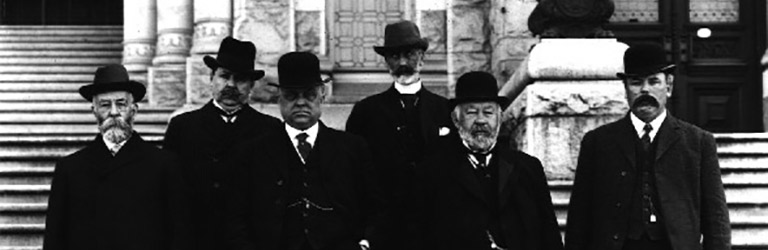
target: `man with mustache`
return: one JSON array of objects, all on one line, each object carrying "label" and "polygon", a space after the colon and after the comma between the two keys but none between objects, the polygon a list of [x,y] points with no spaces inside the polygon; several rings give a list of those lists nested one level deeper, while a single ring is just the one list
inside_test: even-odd
[{"label": "man with mustache", "polygon": [[502,120],[502,109],[510,103],[506,97],[499,97],[496,79],[489,72],[467,72],[459,78],[456,85],[456,97],[450,100],[452,121],[458,130],[458,135],[445,138],[436,154],[427,157],[417,169],[418,183],[416,204],[418,231],[416,244],[409,249],[486,250],[516,249],[537,250],[562,250],[562,243],[543,167],[538,159],[522,152],[511,149],[508,142],[497,142]]},{"label": "man with mustache", "polygon": [[373,50],[384,58],[393,82],[391,87],[385,91],[368,97],[355,104],[346,122],[346,131],[362,136],[370,145],[379,182],[382,186],[391,205],[391,217],[387,226],[382,229],[383,243],[378,248],[400,250],[406,233],[403,229],[412,218],[408,218],[410,202],[408,197],[412,192],[411,184],[415,166],[428,151],[426,145],[434,144],[437,139],[450,133],[451,124],[447,99],[424,88],[420,74],[424,64],[425,51],[428,47],[428,41],[420,36],[419,28],[411,21],[402,21],[386,25],[384,37],[384,46],[375,46]]},{"label": "man with mustache", "polygon": [[694,249],[716,250],[731,249],[729,216],[717,156],[715,141],[712,134],[686,122],[674,118],[665,107],[674,87],[674,66],[666,63],[664,50],[658,45],[641,44],[630,47],[624,54],[624,72],[616,74],[623,81],[630,110],[626,117],[588,132],[582,140],[573,188],[569,204],[565,247],[571,250],[603,249],[608,250],[637,250]]},{"label": "man with mustache", "polygon": [[98,122],[99,135],[86,147],[62,159],[56,164],[48,204],[43,249],[48,250],[82,249],[151,250],[189,249],[190,232],[188,228],[190,220],[185,190],[176,162],[172,155],[144,141],[133,128],[134,117],[138,110],[137,102],[144,97],[146,90],[142,84],[129,79],[126,69],[121,65],[109,65],[97,69],[93,83],[80,88],[79,93],[92,104],[92,110]]},{"label": "man with mustache", "polygon": [[279,84],[272,84],[280,89],[278,103],[285,123],[280,130],[266,135],[259,141],[251,141],[238,149],[232,186],[232,191],[228,206],[231,241],[230,247],[235,250],[361,250],[377,243],[367,241],[381,217],[379,211],[381,207],[371,169],[370,155],[363,138],[327,127],[319,120],[322,113],[321,106],[327,94],[325,83],[320,74],[318,57],[308,52],[293,52],[283,55],[278,62]]},{"label": "man with mustache", "polygon": [[236,145],[253,140],[262,135],[281,128],[281,122],[276,118],[258,112],[248,104],[248,99],[255,82],[264,76],[264,71],[254,69],[256,49],[252,42],[240,41],[231,37],[226,37],[222,41],[216,58],[209,56],[203,57],[205,64],[211,69],[210,84],[213,99],[199,109],[179,115],[171,119],[164,138],[163,149],[176,153],[182,159],[184,176],[192,191],[195,240],[197,249],[219,249],[225,243],[224,224],[225,217],[222,205],[224,201],[224,185],[226,181],[228,163]]}]

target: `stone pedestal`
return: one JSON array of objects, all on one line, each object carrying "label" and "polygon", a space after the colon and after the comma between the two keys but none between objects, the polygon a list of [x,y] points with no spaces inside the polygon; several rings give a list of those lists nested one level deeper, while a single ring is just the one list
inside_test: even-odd
[{"label": "stone pedestal", "polygon": [[184,69],[184,65],[165,65],[167,66],[155,67],[150,67],[148,74],[150,81],[148,88],[149,105],[160,107],[180,107],[186,103],[185,82],[186,74]]},{"label": "stone pedestal", "polygon": [[204,64],[202,55],[193,55],[187,59],[186,70],[187,73],[186,78],[186,104],[191,105],[202,105],[209,101],[212,97],[210,79],[211,70]]},{"label": "stone pedestal", "polygon": [[232,35],[232,4],[231,0],[194,0],[194,32],[192,42],[191,54],[186,60],[186,105],[200,105],[204,104],[210,100],[212,96],[210,88],[210,77],[211,71],[204,63],[202,58],[206,55],[216,57],[221,41],[226,37]]},{"label": "stone pedestal", "polygon": [[628,46],[613,39],[544,39],[530,52],[527,68],[534,83],[528,86],[509,108],[506,115],[514,118],[506,123],[511,129],[512,145],[523,151],[539,158],[543,163],[548,179],[573,179],[581,139],[585,133],[599,126],[623,117],[628,111],[624,89],[622,82],[616,78],[616,72],[623,71],[622,56]]},{"label": "stone pedestal", "polygon": [[157,50],[152,64],[156,66],[168,64],[184,64],[191,48],[192,22],[192,4],[191,0],[158,0],[157,7]]},{"label": "stone pedestal", "polygon": [[291,22],[291,15],[290,0],[273,0],[269,1],[257,0],[234,0],[235,5],[234,12],[233,36],[238,39],[253,42],[257,48],[256,63],[255,67],[266,71],[267,75],[276,76],[276,65],[280,56],[288,52],[293,51],[294,46],[292,34],[294,29]]},{"label": "stone pedestal", "polygon": [[491,27],[490,38],[490,43],[493,50],[491,54],[491,71],[499,82],[503,83],[510,79],[516,70],[527,56],[531,47],[539,41],[534,37],[528,29],[527,22],[529,16],[538,3],[536,1],[514,0],[491,0],[491,7],[489,13],[489,22]]},{"label": "stone pedestal", "polygon": [[126,68],[130,75],[131,79],[146,83],[147,81],[147,68],[151,65],[155,52],[156,20],[156,4],[155,0],[133,0],[129,1],[124,1],[123,50],[123,58],[122,63]]}]

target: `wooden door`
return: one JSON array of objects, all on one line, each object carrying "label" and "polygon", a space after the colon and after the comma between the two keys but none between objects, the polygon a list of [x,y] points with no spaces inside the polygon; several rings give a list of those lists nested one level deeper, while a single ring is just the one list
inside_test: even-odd
[{"label": "wooden door", "polygon": [[333,26],[330,41],[334,71],[381,71],[386,69],[383,58],[374,52],[373,47],[383,45],[384,29],[387,24],[404,19],[404,5],[403,0],[335,0],[331,9],[335,11],[330,22]]},{"label": "wooden door", "polygon": [[[765,2],[748,0],[616,0],[616,11],[608,28],[614,31],[620,41],[630,44],[640,42],[651,42],[663,45],[668,54],[668,60],[678,65],[673,96],[668,106],[671,113],[677,117],[713,132],[753,132],[762,131],[761,74],[759,61],[765,50]],[[710,36],[706,36],[709,30]]]},{"label": "wooden door", "polygon": [[123,22],[123,0],[0,0],[0,24],[5,25],[121,25]]}]

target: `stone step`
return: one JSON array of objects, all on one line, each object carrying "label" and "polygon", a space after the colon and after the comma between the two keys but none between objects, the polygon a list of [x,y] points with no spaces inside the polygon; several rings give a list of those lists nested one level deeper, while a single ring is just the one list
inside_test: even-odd
[{"label": "stone step", "polygon": [[745,133],[743,134],[718,134],[716,138],[717,141],[718,153],[739,154],[763,154],[768,155],[768,133]]},{"label": "stone step", "polygon": [[[89,112],[77,112],[67,113],[69,112],[41,113],[15,112],[2,112],[0,115],[0,124],[64,124],[68,123],[85,124],[95,124],[96,120],[93,113]],[[168,122],[169,114],[165,113],[159,113],[151,112],[149,113],[138,113],[135,117],[135,122],[140,123],[147,123],[164,124]]]},{"label": "stone step", "polygon": [[91,72],[87,74],[79,73],[81,74],[65,74],[59,73],[41,74],[31,74],[9,73],[0,74],[0,82],[37,82],[41,83],[48,82],[92,82],[94,77],[94,72]]},{"label": "stone step", "polygon": [[4,34],[0,33],[0,43],[15,43],[19,42],[34,43],[92,43],[96,44],[101,43],[116,43],[121,44],[123,39],[122,34],[110,34],[100,35],[96,34],[88,35],[52,35],[46,34],[30,36],[21,36],[13,34]]},{"label": "stone step", "polygon": [[36,203],[24,204],[21,203],[17,204],[0,204],[0,224],[10,225],[13,224],[45,224],[45,216],[47,204],[43,203]]},{"label": "stone step", "polygon": [[110,50],[115,51],[122,51],[123,47],[122,43],[100,43],[78,42],[66,43],[44,42],[35,43],[15,42],[5,42],[0,44],[0,50],[39,50],[48,51],[73,50],[94,51],[92,50],[106,51]]},{"label": "stone step", "polygon": [[101,58],[105,57],[114,58],[121,58],[122,54],[122,51],[110,50],[106,51],[90,50],[80,50],[82,51],[74,50],[49,51],[37,50],[13,50],[9,51],[0,51],[0,57],[11,57],[34,58],[95,58],[97,57]]},{"label": "stone step", "polygon": [[112,56],[106,57],[101,57],[0,57],[0,69],[7,69],[8,65],[24,65],[27,67],[51,67],[51,65],[93,65],[100,66],[110,64],[118,64],[122,62],[121,58]]},{"label": "stone step", "polygon": [[[95,136],[98,130],[95,124],[95,117],[94,120],[87,124],[6,124],[0,124],[0,138],[6,138],[2,140],[9,140],[7,136],[32,135],[80,135]],[[163,134],[168,124],[146,124],[136,123],[133,128],[143,136],[153,134]]]},{"label": "stone step", "polygon": [[742,170],[763,169],[768,167],[768,155],[764,154],[740,154],[722,153],[718,153],[719,162],[722,170],[724,171],[729,170],[735,171],[736,170]]},{"label": "stone step", "polygon": [[0,83],[0,90],[4,92],[16,92],[14,93],[23,92],[40,92],[44,93],[51,92],[77,92],[80,87],[89,83],[81,83],[77,82],[69,83],[28,83]]},{"label": "stone step", "polygon": [[[84,100],[83,102],[69,102],[57,103],[53,102],[45,103],[4,103],[0,102],[0,113],[16,112],[39,113],[64,112],[71,113],[91,113],[91,103]],[[139,102],[139,115],[154,113],[161,113],[169,115],[174,112],[177,108],[171,107],[163,107],[151,106],[143,102]],[[79,89],[80,84],[72,84],[78,86]],[[61,83],[65,85],[70,83]]]},{"label": "stone step", "polygon": [[98,66],[91,65],[85,66],[81,66],[81,63],[76,65],[57,66],[45,65],[0,65],[0,74],[10,73],[8,74],[19,73],[36,74],[41,73],[45,74],[46,73],[73,74],[94,74]]},{"label": "stone step", "polygon": [[3,246],[26,246],[25,247],[42,246],[43,236],[44,224],[20,224],[18,225],[0,225],[0,245]]},{"label": "stone step", "polygon": [[58,93],[42,92],[2,92],[0,95],[0,102],[18,102],[22,103],[29,102],[87,102],[76,92],[62,92]]},{"label": "stone step", "polygon": [[84,25],[80,26],[72,25],[2,25],[0,28],[0,35],[27,36],[106,36],[122,36],[124,27],[116,25]]}]

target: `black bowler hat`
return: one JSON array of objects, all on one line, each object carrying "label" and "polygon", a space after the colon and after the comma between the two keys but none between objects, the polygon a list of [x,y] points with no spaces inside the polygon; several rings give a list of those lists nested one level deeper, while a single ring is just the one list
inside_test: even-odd
[{"label": "black bowler hat", "polygon": [[307,52],[289,52],[280,57],[277,64],[279,84],[269,83],[268,84],[279,88],[290,89],[303,89],[322,85],[331,79],[322,80],[320,72],[319,60],[313,53]]},{"label": "black bowler hat", "polygon": [[374,50],[378,55],[386,56],[395,52],[413,48],[419,48],[425,50],[428,48],[428,40],[421,37],[418,27],[412,22],[406,20],[395,23],[389,24],[385,27],[384,46],[374,46]]},{"label": "black bowler hat", "polygon": [[249,75],[256,80],[261,79],[265,73],[263,70],[256,70],[254,69],[256,49],[253,43],[248,41],[241,41],[228,36],[222,40],[216,59],[207,55],[203,58],[206,65],[210,68],[215,71],[217,68],[222,67],[235,72]]},{"label": "black bowler hat", "polygon": [[639,44],[637,45],[631,46],[625,51],[623,59],[624,65],[624,72],[620,72],[616,74],[618,78],[638,77],[642,77],[660,72],[669,73],[675,69],[675,65],[667,63],[665,52],[661,46],[654,44]]},{"label": "black bowler hat", "polygon": [[119,64],[114,64],[100,67],[96,70],[94,79],[92,84],[86,85],[79,88],[79,92],[86,100],[91,101],[95,95],[108,92],[117,91],[126,91],[132,94],[134,98],[134,102],[138,102],[143,99],[143,98],[146,93],[146,89],[144,85],[136,81],[129,80],[129,76],[124,66]]},{"label": "black bowler hat", "polygon": [[469,102],[481,102],[492,101],[498,103],[502,109],[507,107],[510,102],[508,98],[500,96],[498,96],[498,89],[497,82],[494,76],[489,73],[480,71],[473,71],[462,75],[457,81],[455,89],[455,98],[448,101],[452,109],[459,104]]}]

